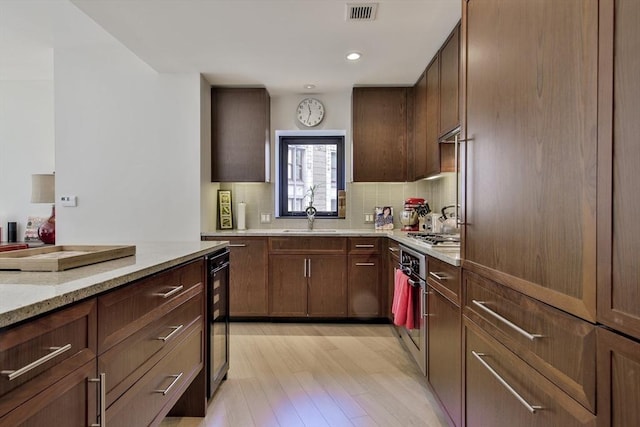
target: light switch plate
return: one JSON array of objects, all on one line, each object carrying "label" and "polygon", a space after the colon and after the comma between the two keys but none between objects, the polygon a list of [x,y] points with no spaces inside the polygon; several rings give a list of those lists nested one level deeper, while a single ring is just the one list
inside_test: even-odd
[{"label": "light switch plate", "polygon": [[374,223],[374,214],[372,213],[365,213],[364,216],[364,223],[367,224]]},{"label": "light switch plate", "polygon": [[260,216],[260,223],[262,224],[266,224],[271,223],[271,213],[261,213]]}]

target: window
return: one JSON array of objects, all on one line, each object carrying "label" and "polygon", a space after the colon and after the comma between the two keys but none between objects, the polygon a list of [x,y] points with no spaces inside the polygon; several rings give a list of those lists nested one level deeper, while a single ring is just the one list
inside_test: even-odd
[{"label": "window", "polygon": [[278,193],[278,209],[280,217],[291,217],[306,216],[304,209],[309,206],[310,198],[310,188],[314,187],[314,196],[313,205],[317,210],[316,217],[337,217],[337,202],[338,190],[343,190],[345,185],[344,136],[279,136],[279,146],[278,161],[280,166],[277,179]]}]

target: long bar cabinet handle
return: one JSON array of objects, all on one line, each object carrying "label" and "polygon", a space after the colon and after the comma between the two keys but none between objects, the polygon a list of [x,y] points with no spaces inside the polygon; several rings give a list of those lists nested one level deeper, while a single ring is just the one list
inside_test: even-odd
[{"label": "long bar cabinet handle", "polygon": [[505,324],[530,340],[544,337],[540,334],[533,334],[523,329],[494,311],[485,306],[486,302],[482,301],[472,300],[473,304],[480,308],[488,314],[499,320]]},{"label": "long bar cabinet handle", "polygon": [[308,277],[307,268],[307,260],[305,257],[304,262],[304,270],[303,277]]},{"label": "long bar cabinet handle", "polygon": [[99,423],[90,424],[90,427],[106,427],[106,373],[101,373],[98,378],[92,378],[88,379],[88,382],[93,383],[99,383],[100,390],[99,407]]},{"label": "long bar cabinet handle", "polygon": [[355,247],[358,248],[373,248],[376,247],[372,244],[356,244]]},{"label": "long bar cabinet handle", "polygon": [[523,406],[525,406],[530,413],[535,414],[537,410],[545,409],[542,406],[532,405],[525,400],[517,391],[492,368],[483,358],[486,354],[477,352],[472,350],[471,352],[476,359],[518,400]]},{"label": "long bar cabinet handle", "polygon": [[442,281],[444,280],[448,280],[449,277],[446,274],[438,272],[429,272],[429,275],[437,279]]},{"label": "long bar cabinet handle", "polygon": [[72,347],[70,343],[60,347],[49,347],[48,350],[52,352],[32,362],[25,366],[16,370],[4,370],[0,371],[0,374],[8,376],[9,382],[23,375],[41,365],[53,359],[63,353],[67,351]]},{"label": "long bar cabinet handle", "polygon": [[245,247],[248,245],[244,244],[229,244],[228,247]]},{"label": "long bar cabinet handle", "polygon": [[311,258],[307,259],[308,263],[308,277],[311,277],[311,259],[309,259]]},{"label": "long bar cabinet handle", "polygon": [[166,299],[175,294],[183,290],[184,286],[182,285],[174,287],[168,292],[166,293],[155,293],[152,295],[156,296],[159,296]]},{"label": "long bar cabinet handle", "polygon": [[162,337],[158,337],[157,340],[161,340],[161,341],[165,342],[172,338],[176,333],[182,329],[184,325],[180,324],[182,325],[174,326],[169,326],[170,329],[174,329],[167,335]]},{"label": "long bar cabinet handle", "polygon": [[172,375],[168,376],[175,379],[171,382],[171,383],[166,389],[162,390],[154,390],[155,393],[161,393],[165,396],[166,396],[183,375],[182,371],[180,374]]},{"label": "long bar cabinet handle", "polygon": [[399,248],[391,247],[389,247],[388,250],[393,253],[399,252]]},{"label": "long bar cabinet handle", "polygon": [[375,266],[376,264],[372,262],[358,262],[354,265],[359,266]]}]

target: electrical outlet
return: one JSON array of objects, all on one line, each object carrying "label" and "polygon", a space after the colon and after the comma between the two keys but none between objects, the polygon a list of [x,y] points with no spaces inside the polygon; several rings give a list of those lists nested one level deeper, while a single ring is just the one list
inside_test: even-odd
[{"label": "electrical outlet", "polygon": [[271,213],[261,213],[260,216],[260,223],[263,224],[267,224],[271,223],[272,219]]},{"label": "electrical outlet", "polygon": [[374,223],[374,214],[372,213],[365,213],[364,216],[364,223],[367,224]]}]

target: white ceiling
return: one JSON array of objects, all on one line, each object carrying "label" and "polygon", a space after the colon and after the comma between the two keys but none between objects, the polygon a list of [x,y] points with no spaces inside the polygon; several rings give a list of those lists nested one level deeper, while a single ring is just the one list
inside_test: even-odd
[{"label": "white ceiling", "polygon": [[[378,0],[376,20],[366,22],[349,22],[345,19],[347,1],[341,0],[71,0],[71,2],[134,53],[158,72],[168,73],[201,72],[210,83],[220,85],[263,85],[273,94],[280,93],[327,92],[347,90],[355,85],[412,85],[461,16],[461,0]],[[21,28],[31,33],[22,39],[39,38],[41,47],[49,36],[40,23],[22,23],[13,27],[16,33]],[[13,21],[2,4],[6,2],[19,3],[13,0],[0,0],[0,24]],[[361,51],[363,57],[355,63],[348,63],[344,56],[351,50]],[[309,83],[317,86],[310,91],[303,88]],[[61,0],[41,1],[39,3],[53,3]],[[13,43],[19,43],[19,37],[13,36]],[[28,43],[17,50],[30,48]],[[38,14],[32,14],[31,19],[38,19]],[[65,25],[52,25],[59,30]],[[32,4],[36,0],[19,1]]]}]

